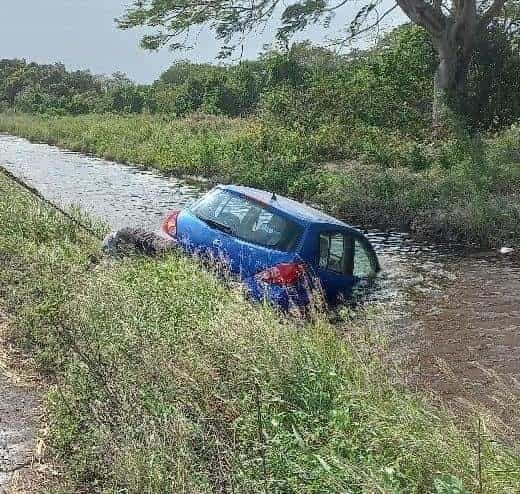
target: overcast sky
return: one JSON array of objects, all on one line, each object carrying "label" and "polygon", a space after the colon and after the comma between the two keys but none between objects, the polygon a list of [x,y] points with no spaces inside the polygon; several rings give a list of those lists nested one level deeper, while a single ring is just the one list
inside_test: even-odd
[{"label": "overcast sky", "polygon": [[[63,62],[69,69],[87,68],[96,73],[110,74],[116,71],[126,72],[132,79],[142,82],[152,81],[176,59],[190,59],[196,61],[214,61],[218,51],[218,47],[211,33],[204,30],[197,38],[197,43],[193,50],[173,54],[166,49],[153,54],[139,48],[140,33],[136,31],[122,31],[116,28],[114,18],[121,16],[130,0],[0,0],[0,58],[22,58],[41,63]],[[326,42],[327,36],[331,37],[350,21],[361,5],[360,1],[353,1],[341,10],[329,30],[325,32],[321,27],[315,26],[300,34],[298,39],[310,39],[319,43]],[[250,37],[244,48],[244,58],[255,58],[265,44],[271,42],[274,34],[274,26],[269,26],[263,33]],[[402,21],[403,15],[396,12],[388,18],[391,25]]]}]

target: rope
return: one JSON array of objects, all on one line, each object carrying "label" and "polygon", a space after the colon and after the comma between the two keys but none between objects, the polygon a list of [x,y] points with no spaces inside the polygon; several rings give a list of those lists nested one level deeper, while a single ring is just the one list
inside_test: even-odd
[{"label": "rope", "polygon": [[97,239],[101,239],[101,236],[92,229],[82,223],[70,213],[48,199],[34,187],[28,184],[8,170],[0,165],[0,172],[8,178],[52,208],[58,211],[73,223],[81,229]]}]

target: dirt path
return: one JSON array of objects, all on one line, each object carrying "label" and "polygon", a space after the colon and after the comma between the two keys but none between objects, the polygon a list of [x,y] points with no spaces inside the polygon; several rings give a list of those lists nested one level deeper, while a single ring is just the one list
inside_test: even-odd
[{"label": "dirt path", "polygon": [[32,468],[35,462],[36,436],[39,424],[40,408],[40,399],[39,394],[34,385],[20,378],[16,373],[9,370],[6,347],[1,336],[5,329],[6,319],[0,310],[0,494],[28,492],[29,486],[35,478],[35,472]]}]

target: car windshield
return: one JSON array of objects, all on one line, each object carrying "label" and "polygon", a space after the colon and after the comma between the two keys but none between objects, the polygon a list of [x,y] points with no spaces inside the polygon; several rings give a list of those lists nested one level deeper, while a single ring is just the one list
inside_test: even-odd
[{"label": "car windshield", "polygon": [[209,193],[191,207],[191,211],[200,219],[212,227],[223,231],[248,242],[284,251],[289,251],[293,249],[302,233],[302,228],[297,224],[270,211],[253,201],[217,188]]}]

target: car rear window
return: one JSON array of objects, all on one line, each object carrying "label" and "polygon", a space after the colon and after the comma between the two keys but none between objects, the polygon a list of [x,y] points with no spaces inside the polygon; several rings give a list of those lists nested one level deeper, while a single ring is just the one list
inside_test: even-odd
[{"label": "car rear window", "polygon": [[303,231],[301,226],[275,213],[270,211],[253,201],[230,193],[221,189],[214,189],[191,207],[191,212],[214,228],[220,229],[232,235],[245,241],[279,250],[289,251],[294,248]]}]

